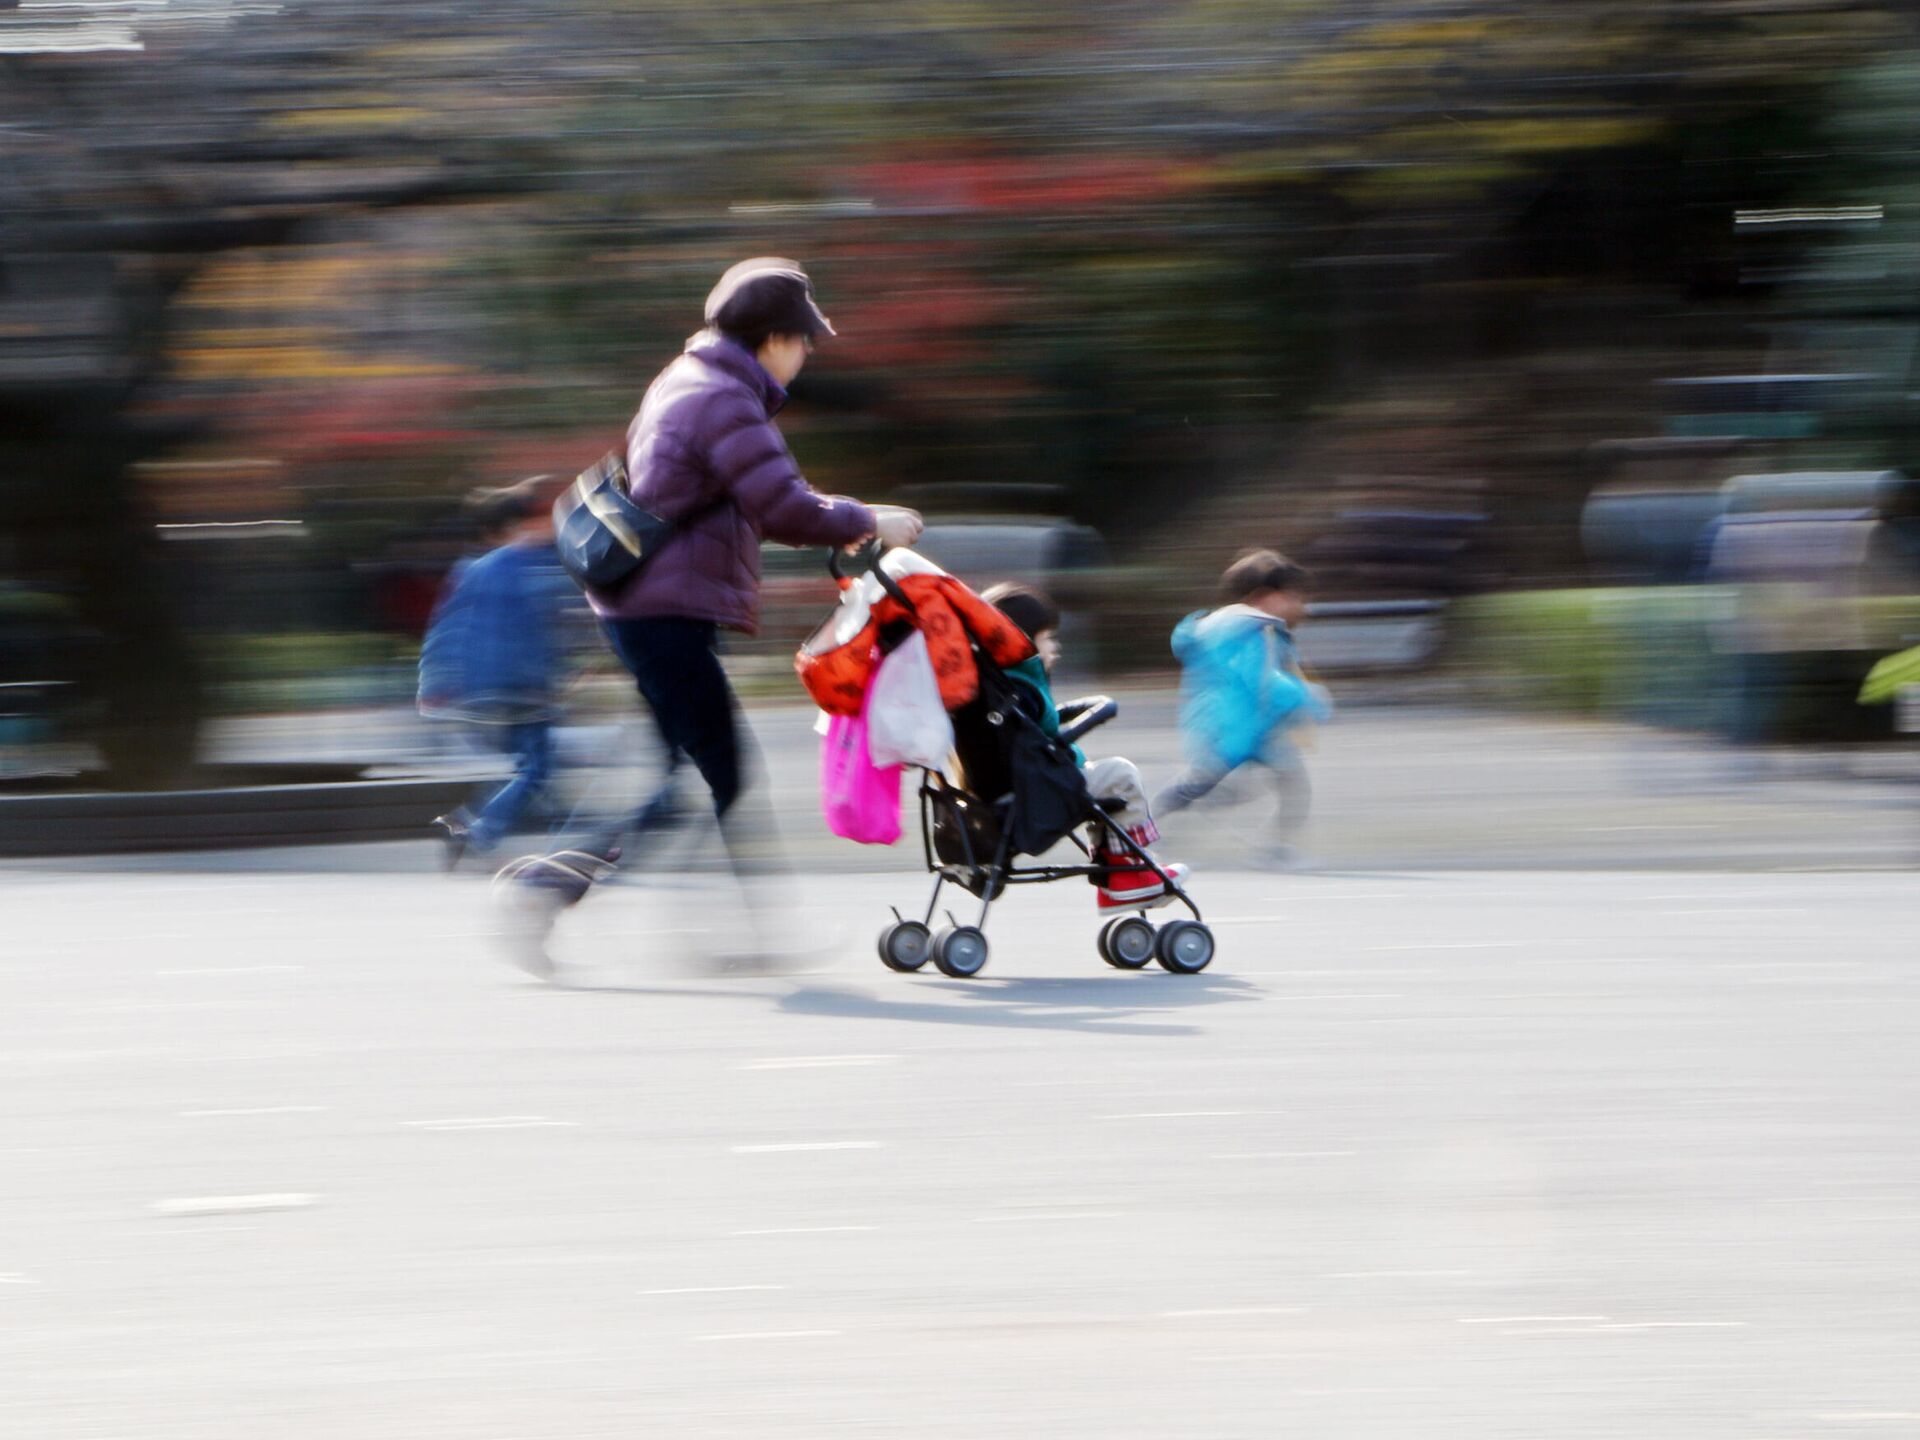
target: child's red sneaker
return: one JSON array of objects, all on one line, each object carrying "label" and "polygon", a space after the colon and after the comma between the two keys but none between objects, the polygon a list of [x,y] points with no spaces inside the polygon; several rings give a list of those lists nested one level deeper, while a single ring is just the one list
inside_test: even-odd
[{"label": "child's red sneaker", "polygon": [[[1104,861],[1112,867],[1104,881],[1098,885],[1097,908],[1100,913],[1157,907],[1169,903],[1173,897],[1158,872],[1127,857],[1105,856]],[[1178,884],[1182,883],[1190,869],[1182,863],[1162,864],[1160,868]]]}]

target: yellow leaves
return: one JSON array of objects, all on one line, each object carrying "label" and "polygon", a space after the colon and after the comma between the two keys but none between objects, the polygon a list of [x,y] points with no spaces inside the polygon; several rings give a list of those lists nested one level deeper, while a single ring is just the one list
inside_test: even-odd
[{"label": "yellow leaves", "polygon": [[[381,292],[441,265],[439,257],[341,247],[287,253],[249,251],[236,253],[210,266],[180,299],[179,305],[202,320],[201,328],[184,331],[171,356],[183,380],[204,382],[381,379],[440,376],[465,373],[465,367],[400,354],[358,355],[347,348],[367,307],[380,305]],[[215,317],[258,319],[269,323],[221,325]],[[273,323],[284,318],[301,323]]]},{"label": "yellow leaves", "polygon": [[1502,27],[1498,21],[1487,18],[1403,22],[1372,27],[1363,33],[1361,42],[1377,47],[1444,46],[1479,41],[1497,33]]},{"label": "yellow leaves", "polygon": [[1447,58],[1446,50],[1433,47],[1414,47],[1386,51],[1370,47],[1335,51],[1302,62],[1288,70],[1288,78],[1295,83],[1311,83],[1317,80],[1344,80],[1370,77],[1387,72],[1432,68]]},{"label": "yellow leaves", "polygon": [[1424,96],[1438,109],[1451,92],[1474,95],[1474,77],[1546,73],[1599,74],[1645,57],[1655,40],[1646,27],[1572,12],[1564,17],[1452,19],[1381,24],[1345,37],[1338,48],[1302,61],[1284,71],[1288,85],[1325,102],[1401,89],[1409,83],[1409,72],[1434,78]]},{"label": "yellow leaves", "polygon": [[1402,198],[1416,191],[1429,198],[1468,193],[1524,174],[1533,158],[1568,152],[1635,145],[1650,141],[1662,133],[1660,121],[1633,115],[1546,115],[1467,121],[1383,131],[1360,141],[1273,147],[1223,159],[1203,171],[1204,182],[1223,186],[1279,183],[1323,177],[1327,172],[1365,163],[1365,167],[1341,189],[1354,200]]},{"label": "yellow leaves", "polygon": [[460,366],[401,358],[365,359],[319,345],[268,343],[225,344],[224,337],[206,336],[211,343],[182,346],[173,352],[178,377],[188,382],[347,379],[384,379],[461,374]]},{"label": "yellow leaves", "polygon": [[513,42],[502,39],[470,37],[430,40],[408,41],[379,46],[364,52],[367,58],[378,61],[401,61],[406,62],[455,60],[489,56],[508,52],[513,49]]},{"label": "yellow leaves", "polygon": [[270,117],[266,123],[270,129],[326,132],[371,130],[413,124],[430,118],[432,112],[418,106],[380,106],[315,108],[284,112]]},{"label": "yellow leaves", "polygon": [[1522,118],[1468,121],[1397,131],[1383,138],[1389,144],[1398,143],[1420,149],[1443,150],[1451,154],[1525,155],[1638,144],[1656,137],[1663,129],[1657,121],[1639,117],[1547,114]]},{"label": "yellow leaves", "polygon": [[1481,132],[1491,150],[1497,153],[1519,154],[1642,144],[1657,137],[1664,129],[1658,121],[1640,117],[1559,117],[1505,122],[1489,122],[1473,128]]},{"label": "yellow leaves", "polygon": [[320,337],[322,332],[314,326],[275,326],[224,329],[213,331],[199,331],[188,337],[189,343],[226,346],[287,346],[312,342]]},{"label": "yellow leaves", "polygon": [[366,252],[341,253],[307,252],[272,258],[258,252],[240,254],[215,264],[197,278],[179,302],[186,307],[237,311],[260,310],[283,312],[291,308],[330,308],[362,305],[373,287],[404,272],[431,269],[436,262],[429,256],[376,255]]}]

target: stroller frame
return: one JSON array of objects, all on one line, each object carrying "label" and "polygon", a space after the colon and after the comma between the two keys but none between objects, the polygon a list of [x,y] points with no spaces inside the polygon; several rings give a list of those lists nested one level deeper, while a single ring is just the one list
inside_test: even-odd
[{"label": "stroller frame", "polygon": [[[992,904],[1007,885],[1047,883],[1067,878],[1105,879],[1111,868],[1093,862],[1092,849],[1077,829],[1066,836],[1087,858],[1088,864],[1042,864],[1021,866],[1010,859],[1009,813],[1001,815],[1002,839],[997,851],[985,865],[973,852],[972,837],[963,826],[958,835],[966,855],[962,861],[942,861],[936,854],[933,843],[931,807],[950,794],[979,798],[945,781],[937,772],[924,772],[919,792],[922,848],[928,870],[936,879],[925,919],[929,924],[943,886],[951,882],[969,888],[962,877],[978,881],[985,892],[976,926],[984,926]],[[1204,919],[1198,907],[1170,873],[1121,826],[1112,820],[1096,800],[1086,824],[1099,826],[1105,838],[1115,842],[1162,880],[1166,892],[1185,907],[1196,920]],[[1004,812],[1012,811],[1013,796],[999,805]],[[1097,703],[1112,705],[1104,696]]]},{"label": "stroller frame", "polygon": [[[1198,905],[1175,878],[1092,796],[1086,814],[1065,835],[1086,858],[1086,863],[1019,865],[1012,853],[1012,816],[1019,802],[1017,791],[991,802],[931,771],[923,771],[918,793],[923,857],[934,882],[924,915],[916,922],[893,907],[894,923],[882,930],[878,945],[881,961],[895,971],[916,971],[930,959],[946,975],[962,979],[977,974],[988,959],[984,928],[992,908],[1008,886],[1042,884],[1068,879],[1104,880],[1113,868],[1095,861],[1094,848],[1081,832],[1084,825],[1160,878],[1165,903],[1177,902],[1192,916],[1155,928],[1138,907],[1105,922],[1096,945],[1101,958],[1117,969],[1140,969],[1155,960],[1172,973],[1196,974],[1212,961],[1215,944]],[[992,807],[999,829],[998,843],[990,860],[976,852],[971,828],[954,812],[960,859],[942,859],[934,841],[935,808],[958,801]],[[1069,746],[1119,712],[1115,700],[1097,695],[1061,707],[1063,716],[1071,715],[1056,741]],[[948,925],[937,932],[931,929],[943,891],[950,883],[973,894],[981,901],[977,919],[965,925],[947,910]],[[1016,704],[1007,703],[988,716],[991,724],[1022,724],[1038,729],[1038,723]],[[988,658],[976,651],[976,663],[1000,683],[1007,683]]]}]

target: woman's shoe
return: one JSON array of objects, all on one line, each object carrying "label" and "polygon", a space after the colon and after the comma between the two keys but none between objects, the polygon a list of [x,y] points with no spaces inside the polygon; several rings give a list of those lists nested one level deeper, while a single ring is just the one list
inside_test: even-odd
[{"label": "woman's shoe", "polygon": [[512,962],[539,979],[553,980],[556,969],[546,945],[558,915],[584,898],[593,884],[613,871],[617,850],[610,856],[585,850],[564,850],[550,854],[523,856],[507,864],[494,877],[493,890],[496,909],[501,923],[500,937]]}]

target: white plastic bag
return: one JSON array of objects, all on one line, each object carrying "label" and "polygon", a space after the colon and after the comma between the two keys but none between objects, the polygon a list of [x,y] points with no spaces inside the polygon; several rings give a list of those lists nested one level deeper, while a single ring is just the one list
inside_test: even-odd
[{"label": "white plastic bag", "polygon": [[924,634],[916,631],[882,659],[869,688],[866,711],[870,757],[876,766],[915,765],[934,770],[943,769],[955,743],[952,723],[944,707]]}]

